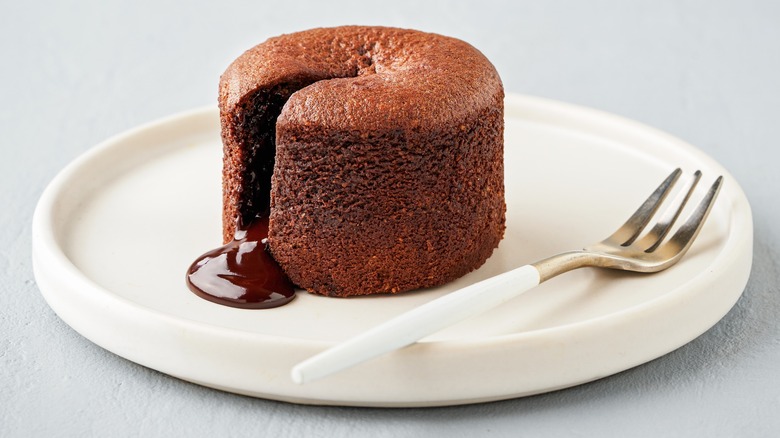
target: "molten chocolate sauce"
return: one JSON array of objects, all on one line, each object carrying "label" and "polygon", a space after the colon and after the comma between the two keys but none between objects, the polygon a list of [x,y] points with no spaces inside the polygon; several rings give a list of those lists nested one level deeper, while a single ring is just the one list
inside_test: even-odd
[{"label": "molten chocolate sauce", "polygon": [[236,228],[234,240],[221,247],[206,253],[197,259],[190,267],[187,274],[187,286],[197,295],[207,300],[220,304],[239,308],[262,309],[277,307],[289,303],[295,296],[293,285],[279,266],[266,249],[266,241],[268,234],[268,213],[257,216],[248,226],[243,227],[240,221]]}]

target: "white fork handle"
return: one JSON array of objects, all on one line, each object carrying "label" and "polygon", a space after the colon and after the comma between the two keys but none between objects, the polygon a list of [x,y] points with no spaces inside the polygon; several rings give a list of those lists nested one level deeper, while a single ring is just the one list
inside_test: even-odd
[{"label": "white fork handle", "polygon": [[488,310],[511,299],[536,286],[541,282],[539,272],[533,265],[526,265],[482,281],[448,294],[390,320],[362,334],[337,345],[298,364],[292,368],[291,375],[293,381],[300,384],[315,380],[348,368],[386,353],[411,344],[427,336],[455,323]]}]

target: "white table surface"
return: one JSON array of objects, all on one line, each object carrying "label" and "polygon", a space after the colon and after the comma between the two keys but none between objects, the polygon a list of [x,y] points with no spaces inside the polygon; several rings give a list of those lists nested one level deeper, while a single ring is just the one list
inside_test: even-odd
[{"label": "white table surface", "polygon": [[[375,5],[363,2],[187,2],[147,1],[123,2],[4,2],[0,8],[0,185],[3,195],[0,230],[0,436],[375,436],[708,436],[777,436],[780,432],[780,266],[780,185],[775,167],[780,158],[780,3],[768,1],[494,1],[450,2],[385,1]],[[741,183],[753,207],[755,231],[754,268],[743,297],[721,322],[691,343],[655,361],[586,385],[528,398],[470,406],[424,409],[369,409],[301,406],[228,394],[187,383],[134,364],[93,345],[62,322],[47,306],[36,287],[30,260],[30,223],[35,204],[46,183],[67,163],[106,137],[150,120],[193,107],[215,104],[219,73],[243,50],[275,34],[338,24],[377,24],[416,28],[462,38],[483,51],[496,65],[508,91],[547,97],[614,112],[670,132],[699,147],[723,164]]]}]

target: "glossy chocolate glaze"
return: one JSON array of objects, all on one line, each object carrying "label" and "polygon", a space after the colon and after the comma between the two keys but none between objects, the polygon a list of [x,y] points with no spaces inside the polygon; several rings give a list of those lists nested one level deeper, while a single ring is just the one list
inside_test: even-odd
[{"label": "glossy chocolate glaze", "polygon": [[223,246],[203,254],[189,268],[186,278],[188,286],[195,294],[207,300],[227,306],[251,309],[264,309],[282,306],[295,298],[294,286],[267,250],[266,243],[268,232],[268,212],[257,216],[248,226],[242,226],[240,219],[233,240]]}]

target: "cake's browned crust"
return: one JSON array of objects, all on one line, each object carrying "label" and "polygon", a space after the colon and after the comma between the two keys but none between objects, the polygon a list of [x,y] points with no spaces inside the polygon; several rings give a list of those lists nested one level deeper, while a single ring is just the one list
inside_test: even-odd
[{"label": "cake's browned crust", "polygon": [[269,244],[273,254],[293,282],[312,292],[340,296],[402,291],[446,283],[480,266],[497,246],[504,233],[503,138],[503,86],[493,66],[479,51],[462,41],[438,35],[400,29],[352,26],[306,31],[270,39],[242,54],[223,75],[220,84],[220,107],[224,148],[224,239],[232,238],[236,217],[251,218],[267,205],[268,177],[271,173]]}]

